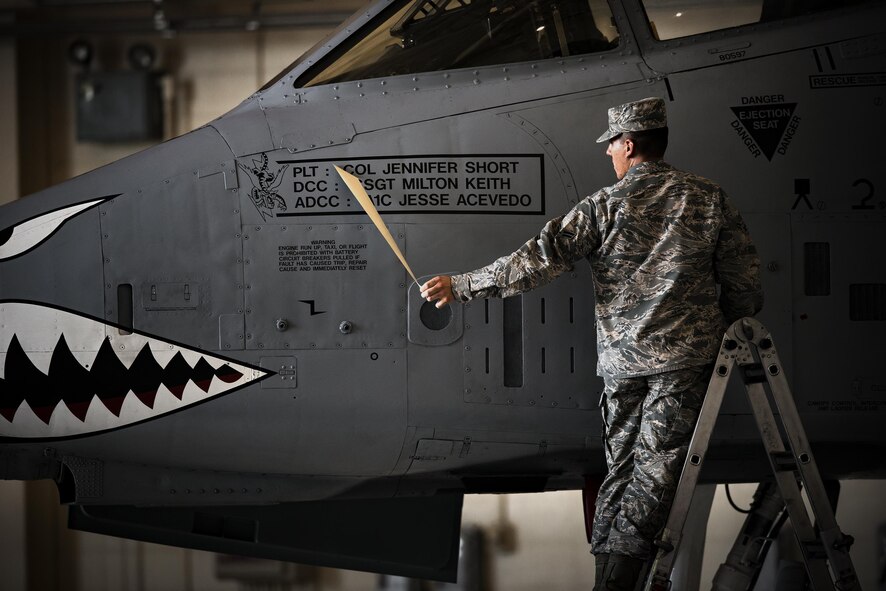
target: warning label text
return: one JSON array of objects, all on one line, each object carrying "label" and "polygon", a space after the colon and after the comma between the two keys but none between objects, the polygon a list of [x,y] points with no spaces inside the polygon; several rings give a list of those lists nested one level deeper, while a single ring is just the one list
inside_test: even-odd
[{"label": "warning label text", "polygon": [[741,96],[741,106],[730,107],[736,118],[731,122],[731,126],[747,149],[755,158],[762,154],[771,161],[775,153],[786,155],[802,119],[794,113],[798,104],[784,102],[784,96],[780,94]]},{"label": "warning label text", "polygon": [[278,268],[279,272],[318,271],[365,271],[367,266],[366,251],[367,243],[339,243],[333,239],[317,239],[305,244],[282,245],[278,246]]}]

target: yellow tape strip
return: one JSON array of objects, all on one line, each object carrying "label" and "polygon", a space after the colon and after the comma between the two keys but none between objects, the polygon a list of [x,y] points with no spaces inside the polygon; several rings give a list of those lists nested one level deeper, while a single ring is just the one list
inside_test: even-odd
[{"label": "yellow tape strip", "polygon": [[413,279],[418,286],[418,280],[394,240],[391,234],[358,178],[345,171],[339,167],[335,166],[336,170],[349,189],[369,216],[376,227],[385,239],[390,247]]}]

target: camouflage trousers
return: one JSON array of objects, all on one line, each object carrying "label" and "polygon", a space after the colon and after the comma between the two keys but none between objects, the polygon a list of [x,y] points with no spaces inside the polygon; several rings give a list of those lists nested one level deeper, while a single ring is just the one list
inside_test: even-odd
[{"label": "camouflage trousers", "polygon": [[615,553],[648,560],[652,553],[652,542],[665,524],[691,438],[711,375],[712,366],[704,366],[633,378],[605,378],[604,397],[601,401],[604,443],[608,472],[598,493],[592,536],[592,554]]}]

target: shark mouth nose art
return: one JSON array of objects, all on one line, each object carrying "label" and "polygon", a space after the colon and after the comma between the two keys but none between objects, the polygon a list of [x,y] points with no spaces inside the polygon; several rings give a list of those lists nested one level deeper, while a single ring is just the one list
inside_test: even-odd
[{"label": "shark mouth nose art", "polygon": [[123,427],[159,417],[234,391],[271,375],[268,371],[141,333],[121,334],[117,327],[70,311],[30,302],[0,302],[0,437],[25,438],[54,438],[84,435]]}]

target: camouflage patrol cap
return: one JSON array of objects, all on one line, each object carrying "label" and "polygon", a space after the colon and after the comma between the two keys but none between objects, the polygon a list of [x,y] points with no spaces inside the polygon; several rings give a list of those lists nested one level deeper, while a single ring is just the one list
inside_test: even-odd
[{"label": "camouflage patrol cap", "polygon": [[667,126],[665,103],[663,99],[656,97],[649,97],[608,109],[608,130],[596,140],[598,144],[609,140],[625,132],[640,131],[662,128]]}]

